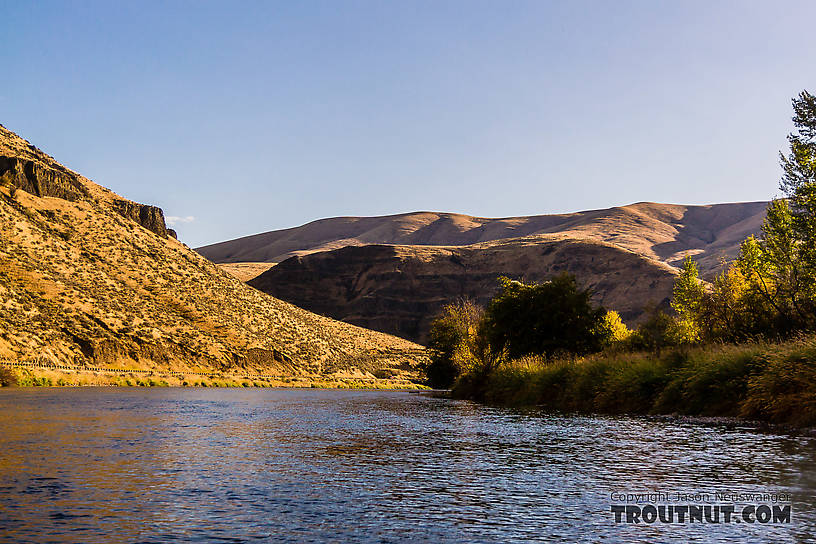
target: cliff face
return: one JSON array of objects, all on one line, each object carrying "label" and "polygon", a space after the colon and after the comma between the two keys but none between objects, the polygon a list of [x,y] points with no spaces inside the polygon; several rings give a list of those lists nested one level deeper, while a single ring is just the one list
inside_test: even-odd
[{"label": "cliff face", "polygon": [[25,160],[17,157],[0,155],[0,179],[6,186],[26,191],[39,197],[55,197],[73,201],[83,198],[88,198],[88,194],[75,175],[66,170],[58,170],[32,160]]},{"label": "cliff face", "polygon": [[166,237],[170,235],[176,239],[175,231],[167,229],[162,209],[154,206],[140,204],[125,200],[114,200],[113,205],[114,209],[123,216],[134,221],[154,233],[162,237]]},{"label": "cliff face", "polygon": [[382,331],[422,343],[426,341],[430,322],[443,305],[461,297],[468,297],[483,305],[497,292],[499,275],[527,281],[544,281],[561,272],[576,274],[583,286],[593,289],[595,302],[616,310],[631,324],[641,319],[645,302],[667,305],[676,273],[669,267],[609,244],[569,239],[561,236],[540,235],[530,237],[459,247],[375,245],[345,248],[288,259],[248,282],[256,288],[309,310],[364,327]]},{"label": "cliff face", "polygon": [[71,171],[9,131],[0,126],[0,305],[0,357],[24,360],[41,357],[61,363],[183,370],[224,370],[241,368],[279,374],[376,372],[381,369],[409,372],[426,356],[419,345],[319,316],[251,289],[168,235],[160,208],[133,203]]},{"label": "cliff face", "polygon": [[[58,163],[31,144],[14,136],[0,125],[0,138],[4,139],[0,147],[0,184],[12,190],[22,190],[38,197],[55,197],[73,202],[80,200],[93,200],[92,195],[80,176]],[[125,199],[113,199],[112,204],[114,209],[122,215],[160,236],[165,237],[169,234],[164,218],[163,211],[158,207],[136,203]]]}]

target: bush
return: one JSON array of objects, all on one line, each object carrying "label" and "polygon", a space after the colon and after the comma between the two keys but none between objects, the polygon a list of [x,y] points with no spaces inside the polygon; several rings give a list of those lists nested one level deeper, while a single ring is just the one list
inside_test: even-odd
[{"label": "bush", "polygon": [[17,373],[11,369],[0,365],[0,386],[6,387],[19,385],[19,379]]},{"label": "bush", "polygon": [[424,369],[428,384],[436,388],[449,388],[461,374],[473,370],[478,358],[479,346],[479,328],[483,313],[482,309],[471,301],[463,299],[452,304],[445,306],[440,314],[431,324],[428,347],[431,352],[430,362]]},{"label": "bush", "polygon": [[742,345],[675,348],[658,356],[649,352],[604,352],[583,357],[568,357],[553,359],[530,357],[504,362],[486,376],[478,379],[471,374],[462,377],[454,386],[453,397],[470,398],[504,405],[536,405],[552,410],[589,413],[678,414],[701,416],[736,416],[800,426],[816,425],[816,335],[781,344],[751,343]]},{"label": "bush", "polygon": [[526,284],[501,277],[502,291],[492,299],[485,312],[482,328],[482,333],[493,354],[505,354],[512,359],[528,355],[550,355],[562,351],[580,354],[598,351],[609,341],[602,326],[606,311],[602,308],[593,306],[590,300],[591,291],[579,289],[574,276],[564,273],[546,282],[539,284]]},{"label": "bush", "polygon": [[675,320],[656,306],[647,310],[647,318],[638,328],[636,332],[632,334],[628,340],[628,347],[633,350],[644,350],[654,352],[658,354],[666,347],[674,345],[675,336],[674,332],[675,324]]}]

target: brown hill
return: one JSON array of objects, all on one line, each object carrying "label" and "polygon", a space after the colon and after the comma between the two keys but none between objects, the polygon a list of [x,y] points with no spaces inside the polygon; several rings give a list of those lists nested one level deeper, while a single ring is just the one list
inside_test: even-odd
[{"label": "brown hill", "polygon": [[[645,307],[651,302],[667,306],[676,267],[686,255],[694,256],[704,277],[711,278],[723,262],[736,257],[741,240],[760,230],[767,202],[688,206],[645,202],[619,207],[566,214],[489,219],[448,213],[421,212],[381,217],[343,217],[319,220],[296,228],[269,232],[199,248],[197,251],[261,290],[312,311],[421,342],[426,339],[429,320],[446,303],[464,295],[484,303],[496,292],[498,274],[539,282],[564,269],[575,274],[581,283],[594,289],[596,301],[618,311],[631,326],[643,319]],[[280,262],[265,272],[263,267]]]},{"label": "brown hill", "polygon": [[464,246],[484,242],[543,234],[561,234],[571,238],[609,243],[670,265],[676,265],[688,254],[693,255],[704,274],[709,275],[716,270],[722,259],[732,259],[738,251],[739,242],[749,235],[758,231],[764,216],[766,201],[695,206],[648,203],[566,214],[489,219],[448,213],[421,212],[379,217],[340,217],[315,221],[299,227],[259,234],[198,248],[198,252],[216,263],[281,262],[290,257],[347,247],[372,244]]},{"label": "brown hill", "polygon": [[424,356],[419,346],[407,341],[318,316],[246,286],[176,240],[166,228],[161,209],[131,202],[69,170],[21,138],[0,126],[0,357],[24,360],[43,356],[56,362],[180,370],[243,369],[292,374],[352,373],[393,368],[409,370]]},{"label": "brown hill", "polygon": [[666,305],[677,272],[669,266],[608,243],[574,239],[561,235],[537,235],[462,246],[409,246],[375,245],[351,247],[290,258],[249,281],[249,285],[310,310],[362,326],[391,333],[420,342],[426,341],[430,322],[444,304],[460,297],[467,297],[485,305],[498,288],[497,276],[504,275],[529,281],[542,281],[563,270],[577,275],[583,285],[593,290],[596,302],[617,310],[631,323],[639,318],[647,301]]}]

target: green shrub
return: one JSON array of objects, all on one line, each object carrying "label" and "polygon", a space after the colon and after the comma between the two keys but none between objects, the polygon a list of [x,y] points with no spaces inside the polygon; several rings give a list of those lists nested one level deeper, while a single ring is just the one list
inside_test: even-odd
[{"label": "green shrub", "polygon": [[423,369],[429,384],[436,388],[449,388],[461,374],[472,371],[477,360],[479,328],[483,313],[481,308],[469,300],[463,299],[444,307],[439,316],[432,322],[429,334],[430,363]]},{"label": "green shrub", "polygon": [[651,352],[631,352],[609,351],[583,357],[526,357],[502,363],[487,375],[465,374],[457,381],[453,389],[453,396],[509,405],[537,405],[553,410],[590,413],[673,414],[716,416],[738,416],[792,425],[816,425],[816,335],[779,344],[754,343],[732,346],[714,345],[665,351],[659,356]]},{"label": "green shrub", "polygon": [[493,354],[506,354],[510,359],[530,355],[551,355],[564,351],[581,354],[599,351],[610,339],[604,336],[603,324],[606,311],[602,308],[594,306],[590,301],[591,293],[588,289],[580,289],[574,276],[564,273],[546,282],[539,284],[527,284],[501,277],[502,290],[489,303],[482,322],[481,333]]}]

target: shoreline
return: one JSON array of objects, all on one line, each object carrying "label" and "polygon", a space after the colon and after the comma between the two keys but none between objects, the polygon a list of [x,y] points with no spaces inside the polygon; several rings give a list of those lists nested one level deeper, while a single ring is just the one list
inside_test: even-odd
[{"label": "shoreline", "polygon": [[180,387],[225,388],[294,388],[401,390],[427,390],[427,386],[415,382],[407,377],[379,378],[360,375],[280,375],[161,369],[125,369],[94,367],[87,368],[35,363],[18,363],[0,362],[0,388],[31,387]]},{"label": "shoreline", "polygon": [[816,427],[816,336],[803,336],[783,342],[757,342],[728,345],[708,345],[654,352],[611,350],[581,357],[547,358],[533,356],[505,362],[486,372],[474,371],[462,375],[453,386],[451,397],[510,407],[536,407],[566,413],[623,415],[734,418],[735,421],[758,421],[797,428]]}]

